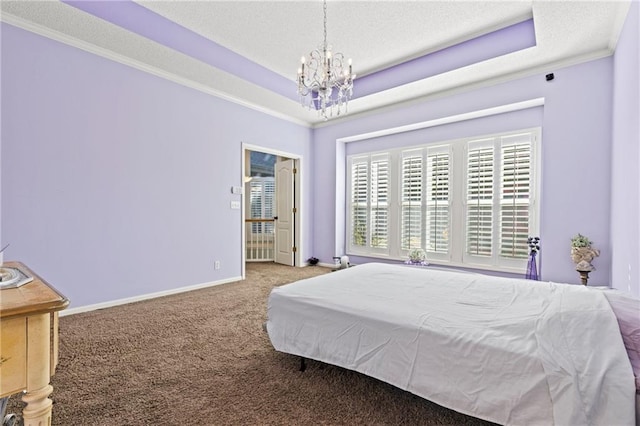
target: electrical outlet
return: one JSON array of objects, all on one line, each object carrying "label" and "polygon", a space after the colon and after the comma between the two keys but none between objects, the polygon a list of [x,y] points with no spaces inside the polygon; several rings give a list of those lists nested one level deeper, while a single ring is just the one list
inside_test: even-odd
[{"label": "electrical outlet", "polygon": [[221,268],[221,264],[220,261],[215,261],[214,264],[214,268],[215,270],[219,270]]}]

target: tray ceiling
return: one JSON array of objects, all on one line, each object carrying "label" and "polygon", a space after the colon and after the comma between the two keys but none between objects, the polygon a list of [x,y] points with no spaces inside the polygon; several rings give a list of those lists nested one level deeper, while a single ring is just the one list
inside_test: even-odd
[{"label": "tray ceiling", "polygon": [[[300,58],[322,42],[322,2],[318,0],[281,1],[93,1],[3,1],[1,5],[1,20],[197,89],[285,119],[313,126],[323,122],[316,112],[303,109],[297,101],[295,79]],[[465,42],[532,18],[535,31],[535,45],[407,82],[362,96],[351,101],[346,119],[374,110],[467,88],[477,87],[528,74],[552,72],[557,68],[612,54],[629,8],[629,1],[365,1],[328,0],[328,40],[335,50],[353,58],[356,91],[359,79],[389,79],[392,72],[404,72],[402,65],[426,55],[423,61],[442,60],[435,53],[449,51],[457,57],[472,56],[472,50],[464,51]],[[501,44],[497,32],[495,44]]]}]

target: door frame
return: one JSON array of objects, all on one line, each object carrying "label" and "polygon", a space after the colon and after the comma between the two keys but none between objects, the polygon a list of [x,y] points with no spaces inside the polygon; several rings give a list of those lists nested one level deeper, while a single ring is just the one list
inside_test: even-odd
[{"label": "door frame", "polygon": [[294,244],[297,249],[294,255],[294,263],[296,267],[304,266],[303,258],[304,260],[303,249],[301,243],[303,235],[303,207],[303,173],[304,169],[303,164],[303,156],[300,155],[242,142],[241,154],[241,179],[243,190],[241,205],[241,263],[242,279],[246,279],[246,228],[245,224],[246,214],[246,197],[244,179],[247,174],[246,165],[246,157],[248,151],[255,151],[292,159],[297,170],[295,176],[294,187],[295,207],[298,209],[295,215],[294,234]]}]

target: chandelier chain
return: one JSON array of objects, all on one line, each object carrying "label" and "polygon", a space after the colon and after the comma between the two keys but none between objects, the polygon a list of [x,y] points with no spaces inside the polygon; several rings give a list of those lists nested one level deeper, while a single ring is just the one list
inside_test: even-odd
[{"label": "chandelier chain", "polygon": [[323,23],[324,37],[323,48],[326,50],[328,46],[327,41],[327,4],[326,0],[324,0],[323,3],[324,20]]}]

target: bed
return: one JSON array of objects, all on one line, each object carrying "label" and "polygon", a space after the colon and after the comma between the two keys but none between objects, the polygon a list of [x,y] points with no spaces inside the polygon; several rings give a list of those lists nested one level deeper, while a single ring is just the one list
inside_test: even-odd
[{"label": "bed", "polygon": [[275,350],[361,372],[459,412],[501,424],[612,425],[635,425],[636,388],[634,376],[615,315],[604,293],[580,286],[494,277],[478,274],[389,264],[369,263],[275,288],[269,294],[266,330]]}]

